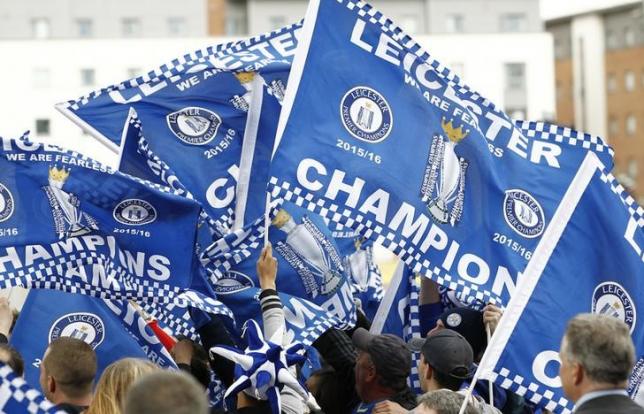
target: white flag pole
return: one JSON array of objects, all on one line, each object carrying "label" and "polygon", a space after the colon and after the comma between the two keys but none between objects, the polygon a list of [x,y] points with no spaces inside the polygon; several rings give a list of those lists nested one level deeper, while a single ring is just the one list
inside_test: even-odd
[{"label": "white flag pole", "polygon": [[264,220],[265,218],[264,227],[265,225],[264,232],[264,247],[267,247],[269,243],[269,239],[268,237],[269,233],[270,221],[270,210],[271,196],[270,192],[266,191],[266,202],[265,215]]}]

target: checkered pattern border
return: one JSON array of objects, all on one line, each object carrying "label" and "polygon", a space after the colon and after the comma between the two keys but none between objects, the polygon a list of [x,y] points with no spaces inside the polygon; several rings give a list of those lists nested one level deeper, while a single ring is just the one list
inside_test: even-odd
[{"label": "checkered pattern border", "polygon": [[66,414],[61,410],[57,410],[54,405],[47,400],[40,392],[30,387],[24,379],[16,375],[8,365],[0,362],[0,399],[2,403],[0,407],[1,412],[15,412],[16,408],[22,408],[20,412],[34,414]]},{"label": "checkered pattern border", "polygon": [[[436,75],[441,78],[463,97],[480,106],[496,112],[505,115],[501,108],[497,108],[496,105],[468,86],[453,72],[437,60],[410,36],[382,13],[363,1],[347,0],[337,0],[338,3],[342,4],[348,9],[354,11],[357,15],[373,24],[378,25],[384,33],[396,40],[406,51],[415,55],[419,59],[432,67]],[[563,128],[562,137],[570,133],[569,139],[560,141],[575,146],[581,146],[585,148],[592,148],[600,152],[607,151],[612,155],[612,149],[604,144],[600,138]],[[524,121],[515,121],[515,122],[523,125]],[[538,124],[549,125],[544,123],[533,123]]]},{"label": "checkered pattern border", "polygon": [[609,185],[612,191],[617,195],[628,210],[631,217],[637,221],[639,227],[644,227],[644,210],[637,202],[619,182],[615,176],[608,172],[602,171],[600,177],[602,181]]},{"label": "checkered pattern border", "polygon": [[226,43],[207,47],[182,56],[160,66],[144,75],[116,84],[105,87],[91,92],[74,100],[68,101],[62,104],[75,111],[88,104],[90,100],[94,99],[103,94],[108,94],[113,91],[120,91],[139,87],[148,84],[154,85],[164,81],[175,81],[177,77],[185,73],[186,69],[197,64],[205,65],[203,69],[222,69],[217,62],[227,56],[232,55],[255,45],[277,37],[287,32],[294,31],[301,27],[302,23],[298,22],[262,35],[255,36],[244,40]]},{"label": "checkered pattern border", "polygon": [[518,374],[514,375],[511,371],[506,368],[501,367],[497,373],[492,373],[490,379],[503,388],[511,391],[525,398],[535,404],[548,410],[557,412],[560,414],[571,414],[572,410],[573,404],[564,397],[554,400],[554,393],[542,385],[528,381]]},{"label": "checkered pattern border", "polygon": [[194,341],[199,341],[199,337],[197,332],[187,310],[185,312],[182,317],[174,314],[160,304],[156,303],[148,302],[139,304],[145,309],[147,313],[162,323],[170,331],[169,333],[174,336],[178,335],[182,335]]},{"label": "checkered pattern border", "polygon": [[[420,330],[419,309],[419,288],[417,279],[414,274],[410,274],[408,279],[410,296],[409,297],[409,319],[405,328],[405,341],[408,342],[413,338],[419,338],[423,336]],[[421,395],[422,393],[418,368],[420,360],[420,354],[415,352],[412,355],[412,362],[410,378],[409,378],[412,388],[416,394]]]},{"label": "checkered pattern border", "polygon": [[439,284],[456,291],[471,302],[478,301],[497,304],[501,302],[500,298],[488,290],[467,282],[458,277],[453,276],[437,266],[432,265],[421,253],[417,251],[415,246],[378,224],[365,217],[361,214],[351,209],[342,207],[327,200],[317,198],[312,194],[301,188],[284,181],[280,181],[275,177],[270,177],[269,188],[274,198],[280,197],[321,216],[353,228],[365,237],[373,238],[375,242],[392,251],[400,257],[412,271],[428,277],[435,281]]},{"label": "checkered pattern border", "polygon": [[[39,261],[33,265],[10,271],[0,272],[0,290],[12,287],[24,287],[59,290],[72,293],[77,293],[104,299],[110,299],[148,301],[152,300],[161,303],[169,303],[183,290],[178,287],[155,281],[135,277],[128,270],[113,262],[109,256],[96,251],[80,251],[46,260]],[[103,269],[106,276],[112,277],[117,284],[117,288],[106,287],[83,281],[79,278],[71,278],[65,275],[71,270],[84,267],[85,266],[97,266]]]},{"label": "checkered pattern border", "polygon": [[583,148],[591,150],[597,154],[606,153],[612,158],[614,155],[614,151],[611,147],[604,143],[600,137],[585,133],[580,132],[567,127],[563,127],[544,122],[535,122],[531,121],[515,120],[514,123],[515,127],[519,128],[525,137],[551,141],[558,143],[566,143],[571,146],[576,146],[581,145]]}]

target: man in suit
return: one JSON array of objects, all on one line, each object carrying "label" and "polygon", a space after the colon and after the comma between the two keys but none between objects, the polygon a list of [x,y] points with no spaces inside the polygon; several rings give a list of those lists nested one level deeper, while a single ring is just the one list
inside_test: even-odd
[{"label": "man in suit", "polygon": [[628,326],[617,318],[593,314],[580,314],[569,322],[561,344],[560,355],[561,362],[560,376],[564,392],[568,398],[575,402],[575,413],[582,414],[620,413],[633,414],[644,414],[644,409],[630,399],[626,391],[627,383],[633,367],[635,358],[633,344]]}]

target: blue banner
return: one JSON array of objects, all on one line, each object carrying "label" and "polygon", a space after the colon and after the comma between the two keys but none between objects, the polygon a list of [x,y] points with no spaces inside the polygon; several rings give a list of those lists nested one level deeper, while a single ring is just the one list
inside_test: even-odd
[{"label": "blue banner", "polygon": [[571,179],[589,149],[601,155],[606,166],[612,166],[612,151],[598,138],[548,124],[532,122],[514,122],[491,102],[474,91],[368,3],[349,0],[313,0],[309,4],[277,131],[270,186],[274,198],[283,198],[332,220],[341,222],[397,253],[413,271],[429,276],[440,284],[459,291],[471,299],[507,303],[523,271]]},{"label": "blue banner", "polygon": [[272,33],[242,41],[211,47],[188,54],[160,67],[144,76],[107,87],[80,98],[56,106],[60,111],[119,154],[124,164],[139,164],[140,157],[133,149],[135,145],[125,140],[124,130],[129,124],[130,109],[134,109],[145,131],[150,150],[178,173],[184,186],[202,203],[207,214],[227,230],[231,227],[235,184],[239,171],[239,160],[252,91],[252,81],[258,75],[264,76],[267,86],[275,96],[283,96],[285,87],[279,78],[287,75],[297,43],[298,25],[292,25]]},{"label": "blue banner", "polygon": [[[169,303],[191,299],[190,291],[194,276],[202,271],[195,250],[201,206],[194,201],[172,194],[172,189],[147,182],[114,171],[92,160],[62,149],[26,141],[3,140],[0,155],[0,283],[2,287],[19,286],[56,289],[112,299],[133,299]],[[204,301],[194,304],[208,310],[220,306],[212,296],[208,302]]]},{"label": "blue banner", "polygon": [[[39,388],[39,367],[45,351],[51,342],[60,337],[72,337],[83,340],[96,351],[98,366],[96,380],[109,364],[125,357],[148,358],[163,367],[177,367],[143,320],[135,321],[138,317],[135,312],[128,312],[120,306],[123,311],[119,317],[102,300],[81,295],[47,290],[34,290],[29,292],[11,337],[11,345],[18,349],[25,362],[25,380],[34,387]],[[130,330],[126,329],[125,320],[129,323]],[[139,336],[133,336],[132,331],[136,331]]]},{"label": "blue banner", "polygon": [[590,155],[575,177],[525,271],[525,279],[510,302],[481,362],[480,369],[483,376],[494,380],[503,387],[526,397],[530,401],[556,413],[570,413],[573,408],[572,402],[565,398],[558,375],[560,364],[558,353],[567,322],[577,314],[589,312],[613,316],[625,322],[630,328],[636,351],[637,362],[629,385],[629,392],[633,398],[639,393],[644,373],[644,320],[636,315],[644,306],[641,293],[644,289],[644,267],[642,253],[644,245],[644,211],[604,169],[596,157]]},{"label": "blue banner", "polygon": [[[296,340],[309,344],[320,334],[318,321],[323,321],[325,325],[345,328],[355,323],[355,307],[347,274],[337,247],[324,221],[318,216],[289,203],[285,203],[272,211],[272,221],[269,232],[269,240],[273,247],[274,255],[278,262],[277,291],[283,294],[288,327],[294,331]],[[202,259],[210,273],[210,278],[218,298],[232,310],[239,323],[251,318],[261,321],[261,311],[257,299],[259,283],[256,274],[256,264],[263,244],[264,222],[261,218],[253,224],[235,232],[216,242],[205,252]],[[311,339],[311,328],[315,328],[315,337]]]}]

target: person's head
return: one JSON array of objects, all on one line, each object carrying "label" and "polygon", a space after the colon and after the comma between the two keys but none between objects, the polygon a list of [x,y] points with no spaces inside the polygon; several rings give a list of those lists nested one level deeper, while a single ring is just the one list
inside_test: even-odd
[{"label": "person's head", "polygon": [[577,401],[580,397],[589,392],[606,389],[625,388],[635,360],[634,347],[628,326],[616,318],[602,315],[590,314],[580,314],[570,320],[562,340],[560,351],[561,366],[560,371],[560,376],[564,392],[572,401]]},{"label": "person's head", "polygon": [[16,349],[11,346],[7,344],[0,344],[0,361],[8,365],[13,370],[15,374],[22,377],[24,374],[24,362],[21,356]]},{"label": "person's head", "polygon": [[207,399],[204,390],[196,380],[187,374],[181,372],[162,371],[149,374],[135,382],[126,395],[123,414],[207,414],[209,410]]},{"label": "person's head", "polygon": [[387,398],[407,388],[407,379],[411,370],[411,352],[402,339],[390,334],[378,335],[373,335],[363,328],[358,328],[354,333],[352,339],[358,351],[355,368],[356,391],[363,402],[370,402],[380,398]]},{"label": "person's head", "polygon": [[447,329],[441,329],[430,333],[425,339],[419,338],[410,341],[409,346],[412,350],[421,353],[419,368],[419,373],[422,390],[426,392],[443,388],[455,391],[459,389],[463,381],[471,376],[473,360],[472,348],[464,337],[457,332]]},{"label": "person's head", "polygon": [[463,336],[468,342],[472,348],[475,362],[479,360],[484,352],[487,345],[487,339],[485,326],[482,312],[464,307],[449,309],[442,313],[437,321],[436,325],[429,333],[433,333],[443,329],[449,329],[455,331]]},{"label": "person's head", "polygon": [[325,366],[320,369],[312,373],[306,381],[306,386],[314,397],[316,401],[325,413],[333,413],[345,411],[347,402],[343,397],[344,393],[344,388],[343,379],[339,377],[336,371],[331,366]]},{"label": "person's head", "polygon": [[[439,390],[430,391],[418,397],[418,405],[412,412],[415,414],[449,414],[458,413],[465,397],[461,394],[451,390],[441,389]],[[475,406],[468,404],[464,414],[475,414],[479,412]]]},{"label": "person's head", "polygon": [[88,344],[81,340],[69,337],[61,337],[51,342],[44,355],[40,367],[40,385],[46,397],[55,404],[67,402],[79,405],[88,405],[91,400],[93,383],[97,369],[97,361],[95,352]]},{"label": "person's head", "polygon": [[145,375],[160,370],[158,366],[146,360],[133,358],[124,358],[109,365],[103,372],[97,384],[94,398],[85,414],[116,414],[121,413],[125,396],[127,392],[134,382]]}]

